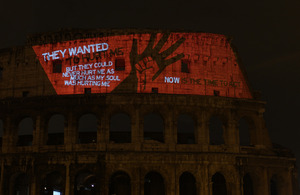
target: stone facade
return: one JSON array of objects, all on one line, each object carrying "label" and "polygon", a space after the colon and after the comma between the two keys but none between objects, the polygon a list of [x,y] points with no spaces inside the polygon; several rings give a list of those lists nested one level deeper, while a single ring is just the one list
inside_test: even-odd
[{"label": "stone facade", "polygon": [[[0,127],[3,131],[0,158],[1,167],[0,192],[5,195],[22,194],[49,194],[56,190],[65,195],[78,194],[131,194],[135,195],[160,194],[194,194],[209,195],[224,194],[223,187],[228,195],[252,194],[263,195],[288,195],[296,194],[296,182],[297,174],[295,166],[296,159],[290,151],[284,148],[274,146],[270,140],[263,117],[265,102],[255,99],[243,99],[209,96],[158,94],[90,94],[57,96],[30,46],[35,41],[34,37],[29,39],[28,46],[2,50],[0,56],[1,77],[0,82]],[[120,136],[129,135],[129,143],[118,143],[119,138],[113,139],[111,135],[121,133],[112,131],[112,119],[120,113],[129,117],[130,131],[125,132]],[[191,132],[192,142],[179,143],[179,119],[182,115],[188,116],[193,127]],[[96,127],[93,139],[83,143],[84,136],[91,137],[91,132],[80,132],[80,118],[86,114],[94,116]],[[224,143],[218,144],[211,142],[211,119],[214,116],[221,119]],[[146,138],[145,127],[151,120],[156,124],[156,117],[162,120],[161,141],[156,140],[151,134]],[[248,123],[250,142],[245,146],[240,144],[239,122],[242,118]],[[50,121],[53,116],[61,116],[63,120],[63,132],[49,135]],[[31,123],[32,129],[31,133],[20,134],[25,119]],[[56,140],[61,139],[62,143],[49,143],[51,137]],[[70,33],[70,40],[76,33]],[[53,37],[58,33],[46,36]],[[31,132],[27,128],[25,132]]]}]

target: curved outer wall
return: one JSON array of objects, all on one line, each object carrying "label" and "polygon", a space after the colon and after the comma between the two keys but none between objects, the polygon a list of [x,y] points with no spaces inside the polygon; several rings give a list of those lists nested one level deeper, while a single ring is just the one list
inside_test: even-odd
[{"label": "curved outer wall", "polygon": [[[253,182],[253,194],[269,195],[273,189],[271,183],[275,177],[277,193],[281,195],[296,194],[296,176],[295,159],[288,149],[273,147],[268,134],[263,117],[265,103],[253,98],[244,76],[241,77],[245,85],[246,97],[232,97],[221,90],[220,94],[213,94],[218,88],[212,88],[208,94],[189,95],[185,94],[161,93],[152,93],[148,91],[144,93],[92,93],[85,93],[79,87],[70,93],[67,89],[65,94],[60,95],[44,67],[41,66],[41,60],[32,49],[33,45],[59,44],[77,39],[104,39],[102,37],[126,35],[134,32],[138,34],[154,34],[143,31],[96,31],[84,32],[78,31],[63,31],[59,32],[33,36],[28,38],[28,46],[1,50],[0,57],[1,76],[0,81],[0,123],[3,131],[0,158],[1,167],[0,188],[1,194],[14,194],[19,176],[26,176],[29,184],[24,184],[29,194],[34,195],[41,193],[46,186],[45,181],[52,172],[60,176],[61,180],[56,184],[63,195],[75,194],[79,183],[78,175],[84,171],[91,173],[94,177],[95,194],[105,194],[112,193],[112,176],[119,171],[125,172],[130,179],[131,194],[137,195],[144,194],[147,187],[146,180],[148,173],[158,172],[163,179],[165,195],[180,194],[180,179],[182,174],[186,172],[191,173],[195,180],[196,194],[207,195],[213,195],[213,176],[218,173],[224,176],[227,194],[238,195],[243,194],[245,175],[250,175]],[[111,120],[117,113],[125,113],[130,119],[130,143],[117,143],[111,140]],[[93,143],[80,143],[79,121],[80,117],[90,112],[96,119],[97,128]],[[145,118],[151,112],[162,118],[163,124],[162,140],[145,139]],[[183,114],[190,116],[194,125],[194,142],[182,144],[177,141],[181,138],[178,132],[178,117]],[[48,143],[50,135],[48,131],[50,117],[58,113],[64,117],[62,143],[52,145]],[[210,143],[210,120],[212,116],[217,116],[222,122],[224,143],[218,145]],[[18,144],[22,136],[17,133],[20,129],[19,123],[25,118],[31,118],[33,125],[30,144],[24,145]],[[241,147],[239,136],[239,121],[243,118],[249,122],[250,145]],[[225,37],[221,35],[210,35],[216,37]],[[214,66],[212,61],[207,66]],[[204,33],[196,36],[208,35]]]}]

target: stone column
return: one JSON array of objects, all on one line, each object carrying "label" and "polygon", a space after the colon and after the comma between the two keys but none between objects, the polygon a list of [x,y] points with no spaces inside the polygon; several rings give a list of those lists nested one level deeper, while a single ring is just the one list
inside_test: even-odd
[{"label": "stone column", "polygon": [[199,182],[197,182],[197,192],[202,195],[209,195],[210,193],[209,194],[211,187],[211,179],[209,175],[208,167],[208,163],[204,163],[201,167],[199,164],[198,168],[199,172],[197,176],[199,180]]},{"label": "stone column", "polygon": [[137,107],[135,107],[134,110],[131,120],[131,142],[134,143],[141,143],[142,141],[140,134],[140,117],[139,108]]},{"label": "stone column", "polygon": [[196,139],[196,143],[204,147],[209,145],[209,121],[206,116],[206,113],[204,112],[196,112],[197,120],[195,131],[197,131],[195,139]]},{"label": "stone column", "polygon": [[38,151],[39,147],[40,146],[44,144],[42,138],[41,140],[43,133],[44,135],[43,128],[41,128],[42,124],[42,120],[40,115],[37,115],[35,119],[35,123],[33,131],[33,141],[32,146],[33,144],[33,149],[36,153]]},{"label": "stone column", "polygon": [[36,180],[36,176],[34,174],[34,170],[31,176],[31,180],[30,193],[32,195],[37,195],[39,190],[38,186],[37,188]]},{"label": "stone column", "polygon": [[137,106],[134,107],[134,112],[131,119],[131,142],[136,145],[136,150],[139,150],[140,146],[141,142],[142,144],[143,138],[140,129],[140,118],[139,107]]},{"label": "stone column", "polygon": [[224,140],[226,145],[234,151],[237,152],[239,151],[239,141],[237,122],[233,117],[232,114],[229,114],[229,115],[225,131],[224,132]]},{"label": "stone column", "polygon": [[15,128],[16,126],[12,124],[10,116],[7,116],[4,123],[4,132],[2,140],[3,140],[2,147],[2,152],[5,153],[12,151],[14,151],[16,147],[17,136],[17,132]]},{"label": "stone column", "polygon": [[77,135],[77,130],[78,130],[76,126],[76,120],[73,113],[69,111],[67,119],[68,125],[65,127],[64,132],[64,140],[65,146],[67,151],[72,151],[72,145],[76,143]]},{"label": "stone column", "polygon": [[65,179],[66,177],[65,186],[65,194],[63,195],[69,195],[70,193],[70,163],[66,163],[65,167],[66,171]]},{"label": "stone column", "polygon": [[265,121],[263,117],[263,113],[260,113],[257,119],[256,120],[256,132],[255,134],[256,146],[263,147],[272,147],[272,144],[269,135],[268,131],[265,125]]},{"label": "stone column", "polygon": [[176,183],[177,179],[175,173],[175,171],[176,167],[172,168],[174,169],[170,169],[168,176],[165,178],[166,182],[165,181],[166,185],[165,187],[166,195],[172,195],[176,194]]},{"label": "stone column", "polygon": [[256,192],[258,192],[260,194],[269,194],[269,180],[270,180],[268,176],[268,173],[266,168],[262,168],[261,172],[260,170],[259,181],[255,183],[257,183],[257,188]]},{"label": "stone column", "polygon": [[231,190],[231,194],[234,195],[238,195],[242,194],[241,190],[241,186],[239,185],[241,185],[240,180],[240,175],[241,174],[237,173],[233,168],[231,172],[232,176],[230,177],[231,181],[229,181],[229,187]]},{"label": "stone column", "polygon": [[176,130],[174,128],[173,123],[174,117],[173,119],[173,114],[169,114],[174,112],[172,108],[168,108],[164,114],[164,116],[163,116],[165,120],[164,139],[166,144],[168,144],[168,145],[171,150],[175,150],[175,146],[176,142],[175,138]]},{"label": "stone column", "polygon": [[140,195],[140,182],[142,179],[140,177],[140,170],[137,168],[133,168],[131,181],[132,181],[131,186],[131,194],[134,195]]}]

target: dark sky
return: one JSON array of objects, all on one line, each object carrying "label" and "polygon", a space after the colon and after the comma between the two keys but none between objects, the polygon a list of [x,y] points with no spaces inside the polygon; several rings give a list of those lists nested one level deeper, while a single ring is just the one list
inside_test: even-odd
[{"label": "dark sky", "polygon": [[50,1],[28,0],[20,0],[18,1],[7,1],[1,2],[0,11],[0,48],[24,44],[28,33],[48,31],[54,31],[60,28],[147,28],[177,30],[189,30],[225,34],[233,37],[233,42],[246,69],[250,83],[253,89],[262,91],[262,99],[267,101],[267,110],[265,114],[266,122],[272,141],[292,149],[300,162],[300,133],[299,122],[300,100],[300,27],[299,23],[300,15],[300,0],[294,0],[239,1],[187,0],[182,1],[176,0],[169,1],[157,0],[148,1],[138,0],[131,1],[111,0],[104,1],[54,0]]}]

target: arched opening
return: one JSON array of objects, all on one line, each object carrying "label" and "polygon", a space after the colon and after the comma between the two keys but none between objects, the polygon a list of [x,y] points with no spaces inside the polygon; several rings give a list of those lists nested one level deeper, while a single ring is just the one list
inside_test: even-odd
[{"label": "arched opening", "polygon": [[30,146],[32,145],[33,137],[33,122],[32,118],[28,117],[21,120],[18,126],[18,137],[17,146]]},{"label": "arched opening", "polygon": [[144,185],[144,195],[165,195],[165,189],[164,180],[162,176],[159,173],[155,172],[150,172],[145,176]]},{"label": "arched opening", "polygon": [[220,145],[225,143],[224,140],[224,134],[223,123],[218,117],[214,116],[210,118],[209,125],[209,130],[210,144],[213,145]]},{"label": "arched opening", "polygon": [[179,181],[180,185],[180,195],[196,195],[197,193],[196,184],[196,180],[194,176],[190,173],[188,172],[184,172],[180,177]]},{"label": "arched opening", "polygon": [[28,195],[30,194],[30,190],[29,185],[30,184],[28,176],[24,173],[20,174],[15,178],[15,179],[13,187],[13,195]]},{"label": "arched opening", "polygon": [[96,177],[92,172],[88,171],[83,171],[78,174],[77,175],[75,181],[74,194],[77,195],[96,195],[96,188],[97,186],[96,181]]},{"label": "arched opening", "polygon": [[164,122],[162,118],[159,114],[151,113],[144,116],[144,140],[153,140],[161,142],[164,142]]},{"label": "arched opening", "polygon": [[212,180],[212,195],[227,195],[226,181],[223,175],[219,173],[217,173],[213,175]]},{"label": "arched opening", "polygon": [[121,113],[119,113],[112,116],[110,122],[110,131],[109,133],[110,137],[110,141],[114,142],[115,143],[130,143],[131,141],[131,122],[130,118],[127,114]]},{"label": "arched opening", "polygon": [[251,142],[250,144],[250,127],[248,122],[245,118],[241,118],[243,119],[240,119],[239,124],[239,133],[240,145],[243,146],[250,146]]},{"label": "arched opening", "polygon": [[82,116],[81,116],[79,120],[78,133],[78,143],[96,143],[97,141],[97,121],[98,121],[96,116],[93,114],[86,114]]},{"label": "arched opening", "polygon": [[2,147],[3,134],[4,132],[3,122],[0,118],[0,147]]},{"label": "arched opening", "polygon": [[243,193],[244,191],[243,195],[254,195],[253,187],[253,183],[250,175],[248,174],[246,174],[243,178]]},{"label": "arched opening", "polygon": [[112,177],[110,178],[109,195],[131,195],[131,183],[130,178],[128,174],[122,171],[121,171],[114,173]]},{"label": "arched opening", "polygon": [[178,118],[177,131],[177,143],[180,144],[194,144],[195,142],[195,123],[191,116],[185,114],[181,114]]},{"label": "arched opening", "polygon": [[47,145],[63,145],[64,143],[64,128],[65,118],[63,115],[59,114],[55,114],[49,119],[48,126],[48,130]]},{"label": "arched opening", "polygon": [[42,183],[41,190],[41,195],[63,195],[64,193],[64,188],[63,177],[59,174],[61,173],[54,171],[56,172],[52,172],[48,174],[47,174]]},{"label": "arched opening", "polygon": [[270,181],[270,195],[278,195],[279,194],[278,191],[278,184],[277,177],[275,176],[273,176]]}]

